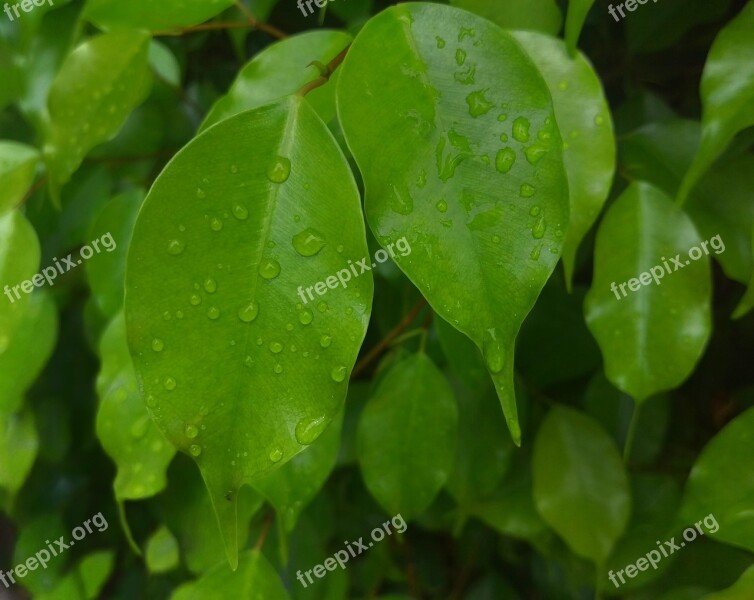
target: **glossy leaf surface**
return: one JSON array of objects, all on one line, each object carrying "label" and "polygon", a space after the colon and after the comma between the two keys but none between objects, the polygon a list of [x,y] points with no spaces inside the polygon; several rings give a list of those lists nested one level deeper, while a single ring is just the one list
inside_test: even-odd
[{"label": "glossy leaf surface", "polygon": [[220,13],[233,3],[233,0],[131,0],[125,3],[118,0],[88,0],[85,16],[99,26],[105,28],[122,27],[145,28],[152,30],[163,30],[190,26],[203,22]]}]

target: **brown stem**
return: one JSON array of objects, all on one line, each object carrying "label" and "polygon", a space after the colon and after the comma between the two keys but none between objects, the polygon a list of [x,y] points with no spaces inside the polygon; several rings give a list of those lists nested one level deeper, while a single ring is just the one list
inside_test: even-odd
[{"label": "brown stem", "polygon": [[25,204],[30,197],[38,190],[46,184],[50,176],[46,175],[39,179],[27,192],[23,198],[16,206],[17,208]]},{"label": "brown stem", "polygon": [[320,77],[304,85],[298,92],[299,95],[304,96],[309,92],[327,83],[330,77],[333,73],[343,61],[350,47],[350,43],[334,58],[325,66],[325,73]]},{"label": "brown stem", "polygon": [[171,31],[162,31],[154,32],[153,36],[181,36],[187,34],[204,31],[226,30],[230,29],[251,28],[264,32],[278,39],[285,39],[288,35],[275,27],[253,17],[249,17],[247,21],[243,22],[227,21],[216,21],[200,24],[192,27],[182,28]]},{"label": "brown stem", "polygon": [[270,510],[265,517],[260,532],[259,536],[253,550],[260,551],[269,533],[272,523],[274,519],[274,511]]},{"label": "brown stem", "polygon": [[390,342],[407,329],[411,324],[422,309],[427,303],[425,299],[421,298],[412,308],[398,325],[393,329],[374,347],[358,362],[352,373],[352,379],[358,375],[376,358],[389,346]]}]

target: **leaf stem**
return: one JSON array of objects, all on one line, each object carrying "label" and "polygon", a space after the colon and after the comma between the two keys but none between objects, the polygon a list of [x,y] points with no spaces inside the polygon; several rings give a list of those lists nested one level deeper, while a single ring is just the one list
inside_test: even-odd
[{"label": "leaf stem", "polygon": [[634,408],[624,446],[623,457],[624,464],[628,464],[632,450],[640,413],[641,405],[634,400]]},{"label": "leaf stem", "polygon": [[265,542],[269,533],[275,514],[273,510],[270,510],[265,517],[261,528],[259,536],[253,550],[260,551]]},{"label": "leaf stem", "polygon": [[334,58],[325,66],[325,72],[318,78],[306,84],[298,91],[298,95],[304,96],[311,91],[326,84],[333,73],[343,61],[351,45],[349,44]]},{"label": "leaf stem", "polygon": [[228,30],[232,29],[253,28],[268,34],[278,39],[286,39],[288,35],[275,27],[253,17],[249,16],[247,20],[242,22],[234,21],[216,21],[204,23],[190,27],[182,28],[170,31],[157,31],[153,33],[154,36],[173,37],[204,31]]}]

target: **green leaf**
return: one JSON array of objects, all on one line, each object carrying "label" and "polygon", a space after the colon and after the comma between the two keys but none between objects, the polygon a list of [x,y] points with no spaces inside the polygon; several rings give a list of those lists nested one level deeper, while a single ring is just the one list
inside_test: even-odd
[{"label": "green leaf", "polygon": [[37,595],[35,600],[95,600],[99,595],[113,568],[115,560],[115,551],[108,550],[90,554],[83,558],[75,568],[61,580],[59,584],[50,592]]},{"label": "green leaf", "polygon": [[749,567],[743,574],[735,584],[729,588],[721,591],[705,595],[702,600],[750,600],[754,595],[754,567]]},{"label": "green leaf", "polygon": [[[588,326],[600,346],[605,362],[605,372],[611,383],[640,403],[653,394],[677,387],[690,375],[703,352],[711,331],[711,281],[709,261],[699,248],[700,260],[691,260],[689,251],[702,241],[690,218],[674,206],[670,198],[648,183],[633,183],[608,210],[597,233],[593,284],[585,300],[585,313]],[[633,291],[624,284],[630,280],[637,290]],[[645,286],[638,278],[645,274]],[[654,269],[655,279],[649,272]]]},{"label": "green leaf", "polygon": [[301,512],[319,492],[335,466],[338,454],[343,416],[342,410],[335,417],[323,434],[310,446],[279,469],[266,476],[252,482],[252,487],[266,498],[275,508],[283,522],[286,532],[291,532],[294,528]]},{"label": "green leaf", "polygon": [[570,57],[563,42],[545,35],[536,33],[514,32],[514,36],[540,70],[551,92],[558,126],[564,137],[563,157],[570,194],[570,225],[563,249],[563,259],[567,285],[570,290],[576,254],[580,243],[599,215],[610,191],[616,164],[616,146],[609,106],[599,78],[587,58],[579,51],[574,58]]},{"label": "green leaf", "polygon": [[131,111],[145,99],[152,83],[148,63],[149,35],[142,31],[130,30],[118,30],[92,38],[74,50],[65,60],[50,89],[48,101],[50,124],[45,146],[45,154],[54,194],[78,168],[89,150],[113,137],[121,127]]},{"label": "green leaf", "polygon": [[478,349],[470,340],[442,318],[436,318],[433,322],[440,345],[452,371],[462,382],[473,390],[479,390],[491,386],[491,381],[482,356]]},{"label": "green leaf", "polygon": [[364,481],[371,494],[390,515],[400,514],[407,520],[419,515],[427,508],[446,481],[453,466],[458,434],[458,410],[453,392],[443,375],[423,352],[411,356],[395,364],[385,373],[361,415],[357,434],[359,461]]},{"label": "green leaf", "polygon": [[701,143],[693,163],[686,175],[678,195],[678,203],[682,204],[701,177],[712,164],[723,152],[737,133],[754,124],[754,36],[754,1],[750,0],[738,16],[726,25],[717,36],[707,58],[701,84],[701,95],[703,107]]},{"label": "green leaf", "polygon": [[147,543],[146,557],[146,561],[149,571],[154,574],[167,572],[176,568],[179,564],[179,555],[178,544],[176,539],[167,527],[162,526],[151,536]]},{"label": "green leaf", "polygon": [[592,560],[600,569],[628,522],[631,500],[628,481],[620,456],[614,443],[602,428],[592,419],[570,408],[556,407],[549,412],[541,426],[536,438],[533,459],[534,497],[538,511],[545,521],[560,535],[577,555]]},{"label": "green leaf", "polygon": [[106,29],[119,27],[145,28],[152,31],[173,29],[193,26],[214,17],[233,4],[233,0],[130,0],[124,3],[118,0],[88,0],[84,16],[101,28]]},{"label": "green leaf", "polygon": [[[752,270],[752,274],[746,292],[739,302],[732,316],[735,319],[739,319],[748,313],[754,306],[754,270]],[[754,230],[753,228],[751,246],[754,252]]]},{"label": "green leaf", "polygon": [[0,487],[10,493],[11,499],[21,487],[29,473],[36,457],[39,445],[39,441],[32,413],[27,410],[19,414],[8,414],[0,412]]},{"label": "green leaf", "polygon": [[555,36],[560,30],[562,23],[562,14],[556,3],[552,0],[507,0],[503,2],[496,0],[451,0],[452,5],[468,11],[485,18],[506,29],[541,31]]},{"label": "green leaf", "polygon": [[0,141],[0,214],[1,214],[19,204],[28,190],[34,178],[36,167],[40,158],[39,152],[30,146],[10,141]]},{"label": "green leaf", "polygon": [[149,56],[149,62],[150,66],[157,77],[169,85],[176,87],[181,87],[181,69],[175,56],[168,46],[154,39],[150,41]]},{"label": "green leaf", "polygon": [[195,582],[182,585],[171,597],[171,600],[226,600],[231,597],[246,600],[290,600],[288,595],[273,567],[259,550],[244,551],[239,557],[238,568],[235,572],[231,571],[227,564],[220,564],[206,573],[202,578]]},{"label": "green leaf", "polygon": [[349,146],[364,177],[366,192],[365,209],[370,227],[383,248],[403,238],[414,252],[395,261],[432,305],[437,314],[472,339],[482,353],[493,377],[514,442],[521,443],[513,383],[513,351],[516,333],[558,260],[568,222],[567,185],[561,155],[562,144],[555,122],[551,97],[538,71],[509,33],[470,13],[439,5],[418,3],[392,7],[377,15],[362,29],[346,57],[337,90],[339,118]]},{"label": "green leaf", "polygon": [[[33,518],[25,522],[14,545],[12,561],[10,564],[17,565],[26,561],[28,557],[34,556],[39,550],[46,547],[45,540],[59,539],[59,536],[68,536],[70,530],[63,523],[61,513],[42,512],[38,509]],[[65,565],[65,561],[54,561],[50,560],[45,569],[29,571],[23,581],[23,587],[31,593],[35,598],[43,593],[51,591],[61,579]]]},{"label": "green leaf", "polygon": [[96,423],[97,435],[104,449],[116,464],[118,469],[114,483],[115,497],[120,501],[148,498],[162,491],[166,485],[166,470],[176,452],[173,446],[167,442],[152,421],[139,391],[126,340],[125,320],[122,313],[118,313],[105,330],[100,345],[101,369],[97,379],[97,391],[100,398],[100,404]]},{"label": "green leaf", "polygon": [[[259,107],[289,94],[296,93],[301,87],[321,76],[316,67],[310,63],[316,60],[325,65],[352,42],[351,36],[340,31],[320,30],[297,35],[270,45],[252,59],[239,73],[227,94],[216,101],[200,127],[200,132],[224,119],[250,109]],[[329,122],[335,115],[335,84],[340,73],[336,70],[328,83],[307,93],[306,98],[324,121]]]},{"label": "green leaf", "polygon": [[183,149],[156,181],[139,214],[129,252],[126,279],[126,311],[130,347],[142,391],[158,427],[176,447],[194,457],[206,481],[225,536],[231,564],[236,554],[236,495],[241,486],[280,467],[316,439],[342,407],[347,383],[369,320],[373,287],[371,273],[352,278],[345,289],[328,289],[324,299],[311,294],[313,284],[322,278],[338,285],[337,272],[349,274],[347,261],[368,255],[357,189],[344,157],[323,122],[302,98],[297,96],[232,117],[205,132]]},{"label": "green leaf", "polygon": [[754,495],[754,475],[749,467],[754,456],[754,438],[751,434],[754,423],[754,408],[750,408],[732,421],[710,441],[699,456],[691,471],[685,490],[681,519],[687,525],[712,514],[719,525],[719,531],[706,534],[718,541],[743,548],[750,552],[754,551],[754,514],[751,510],[751,499]]},{"label": "green leaf", "polygon": [[101,312],[106,316],[112,318],[123,306],[126,258],[136,218],[145,194],[140,190],[133,190],[117,196],[110,200],[96,217],[90,230],[89,240],[100,239],[109,233],[113,241],[109,246],[113,246],[93,255],[86,263],[86,271],[93,298]]},{"label": "green leaf", "polygon": [[577,44],[584,22],[589,11],[594,3],[594,0],[568,0],[568,6],[565,29],[565,37],[566,43],[569,53],[575,54]]}]

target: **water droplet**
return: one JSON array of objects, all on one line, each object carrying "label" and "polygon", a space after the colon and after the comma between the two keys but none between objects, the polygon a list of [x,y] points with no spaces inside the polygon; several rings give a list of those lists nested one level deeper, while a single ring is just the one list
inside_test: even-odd
[{"label": "water droplet", "polygon": [[293,237],[292,242],[295,249],[300,255],[306,257],[313,256],[320,252],[326,243],[324,238],[321,233],[312,228],[308,228]]},{"label": "water droplet", "polygon": [[436,207],[439,212],[444,213],[446,212],[448,207],[447,203],[443,198],[436,203]]},{"label": "water droplet", "polygon": [[543,237],[546,230],[546,224],[544,218],[544,216],[540,216],[536,222],[532,229],[532,236],[536,239],[540,239]]},{"label": "water droplet", "polygon": [[255,320],[257,316],[259,311],[259,307],[257,303],[251,300],[249,303],[239,308],[237,313],[240,320],[246,323],[251,322]]},{"label": "water droplet", "polygon": [[271,451],[270,450],[269,456],[270,460],[275,463],[279,462],[282,458],[283,454],[282,450],[278,448],[276,448]]},{"label": "water droplet", "polygon": [[130,431],[131,435],[135,438],[140,438],[144,436],[147,432],[150,421],[150,417],[145,414],[131,425]]},{"label": "water droplet", "polygon": [[198,188],[196,194],[199,199],[203,199],[206,197],[206,193],[200,188]]},{"label": "water droplet", "polygon": [[239,220],[246,220],[249,214],[248,209],[237,203],[232,206],[232,215]]},{"label": "water droplet", "polygon": [[201,454],[202,450],[201,446],[196,444],[192,444],[189,449],[191,455],[195,457],[197,457]]},{"label": "water droplet", "polygon": [[327,348],[331,345],[332,337],[328,335],[322,335],[320,339],[320,344],[322,348]]},{"label": "water droplet", "polygon": [[508,115],[504,113],[499,115],[498,114],[497,120],[501,122],[507,121]]},{"label": "water droplet", "polygon": [[244,361],[244,363],[247,367],[251,367],[252,366],[254,362],[253,358],[249,355],[247,355]]},{"label": "water droplet", "polygon": [[426,186],[427,180],[427,175],[425,170],[421,169],[418,174],[417,179],[417,188],[418,186],[421,190],[422,189]]},{"label": "water droplet", "polygon": [[342,253],[344,249],[344,247],[342,244],[337,246],[336,250],[338,253]]},{"label": "water droplet", "polygon": [[278,156],[272,163],[267,172],[267,177],[271,182],[280,184],[284,182],[289,178],[291,169],[291,163],[289,159],[284,157]]},{"label": "water droplet", "polygon": [[222,230],[223,226],[223,224],[221,220],[216,217],[211,220],[210,224],[210,228],[214,231],[218,231]]},{"label": "water droplet", "polygon": [[539,206],[534,206],[530,209],[529,214],[532,216],[537,216],[540,214],[541,210]]},{"label": "water droplet", "polygon": [[499,150],[496,156],[495,165],[497,170],[502,173],[508,173],[514,165],[516,158],[516,153],[510,148],[505,148],[500,150]]},{"label": "water droplet", "polygon": [[458,37],[458,41],[460,42],[466,37],[474,37],[475,35],[475,30],[470,28],[461,27],[459,31]]},{"label": "water droplet", "polygon": [[463,65],[466,59],[467,54],[464,50],[460,48],[456,50],[455,57],[456,62],[459,66]]},{"label": "water droplet", "polygon": [[168,242],[167,252],[172,255],[176,256],[182,254],[185,249],[185,244],[182,240],[173,239]]},{"label": "water droplet", "polygon": [[196,306],[200,304],[202,300],[201,301],[201,297],[197,294],[192,294],[189,301],[191,305]]},{"label": "water droplet", "polygon": [[533,145],[525,149],[525,155],[528,162],[532,165],[537,164],[542,158],[546,154],[547,150],[545,147],[537,145]]},{"label": "water droplet", "polygon": [[283,371],[283,367],[279,363],[275,365],[273,371],[277,374],[281,374]]},{"label": "water droplet", "polygon": [[311,323],[313,319],[313,314],[310,310],[306,309],[304,311],[299,314],[299,320],[302,324],[307,325]]},{"label": "water droplet", "polygon": [[327,303],[323,301],[319,303],[317,308],[320,313],[323,313],[327,311],[328,307]]},{"label": "water droplet", "polygon": [[281,352],[283,348],[282,344],[278,342],[270,342],[269,347],[270,351],[276,354]]},{"label": "water droplet", "polygon": [[204,281],[203,286],[206,292],[210,293],[214,293],[215,292],[217,288],[217,284],[215,280],[213,278],[209,277]]},{"label": "water droplet", "polygon": [[529,131],[530,127],[530,123],[525,117],[519,117],[514,120],[513,125],[512,132],[514,139],[522,143],[528,141],[530,136]]},{"label": "water droplet", "polygon": [[185,427],[184,432],[185,436],[190,439],[196,438],[198,434],[198,430],[196,426],[192,424],[187,424]]},{"label": "water droplet", "polygon": [[163,382],[163,386],[166,390],[171,391],[175,389],[177,385],[176,381],[174,378],[170,377],[166,377]]},{"label": "water droplet", "polygon": [[505,351],[497,338],[495,328],[485,331],[483,343],[483,349],[482,353],[488,368],[494,374],[500,373],[503,369],[505,362]]},{"label": "water droplet", "polygon": [[184,318],[184,314],[183,311],[179,310],[177,311],[176,311],[175,315],[177,319],[182,319]]},{"label": "water droplet", "polygon": [[236,174],[238,172],[238,168],[237,165],[234,164],[230,166],[230,171],[232,174]]},{"label": "water droplet", "polygon": [[269,240],[266,245],[267,247],[267,248],[271,249],[275,248],[276,244],[275,241],[271,240]]},{"label": "water droplet", "polygon": [[146,402],[148,407],[152,408],[156,407],[157,403],[157,401],[154,396],[150,394],[150,395],[147,396]]},{"label": "water droplet", "polygon": [[523,183],[520,187],[520,196],[526,198],[532,197],[536,192],[536,188],[528,183]]},{"label": "water droplet", "polygon": [[345,366],[336,366],[331,372],[331,378],[336,382],[340,382],[344,381],[346,374],[347,370]]},{"label": "water droplet", "polygon": [[164,342],[163,340],[158,338],[153,338],[151,346],[154,352],[161,352],[164,348]]},{"label": "water droplet", "polygon": [[320,416],[322,417],[303,419],[297,423],[295,430],[295,437],[299,444],[304,445],[308,445],[314,442],[321,434],[324,430],[327,424],[325,416]]},{"label": "water droplet", "polygon": [[497,235],[494,235],[493,238],[492,237],[494,243],[499,244],[501,241],[501,237]]},{"label": "water droplet", "polygon": [[476,118],[485,114],[494,108],[494,104],[485,98],[485,94],[488,90],[484,89],[473,92],[466,97],[466,101],[469,107],[469,115]]},{"label": "water droplet", "polygon": [[439,36],[436,36],[436,38],[437,48],[441,49],[445,47],[446,43],[444,39]]},{"label": "water droplet", "polygon": [[535,261],[539,260],[541,251],[543,245],[541,244],[536,245],[530,254],[530,258]]},{"label": "water droplet", "polygon": [[281,268],[279,263],[275,259],[269,258],[265,258],[260,262],[259,271],[260,275],[264,278],[269,280],[275,278],[279,275]]},{"label": "water droplet", "polygon": [[166,321],[170,321],[172,317],[172,316],[169,311],[165,311],[163,314],[163,319]]},{"label": "water droplet", "polygon": [[207,310],[207,315],[209,319],[214,320],[218,319],[220,315],[220,312],[218,308],[214,306],[212,306]]},{"label": "water droplet", "polygon": [[258,337],[256,341],[257,346],[258,345],[262,345],[263,341],[264,340],[260,337]]}]

